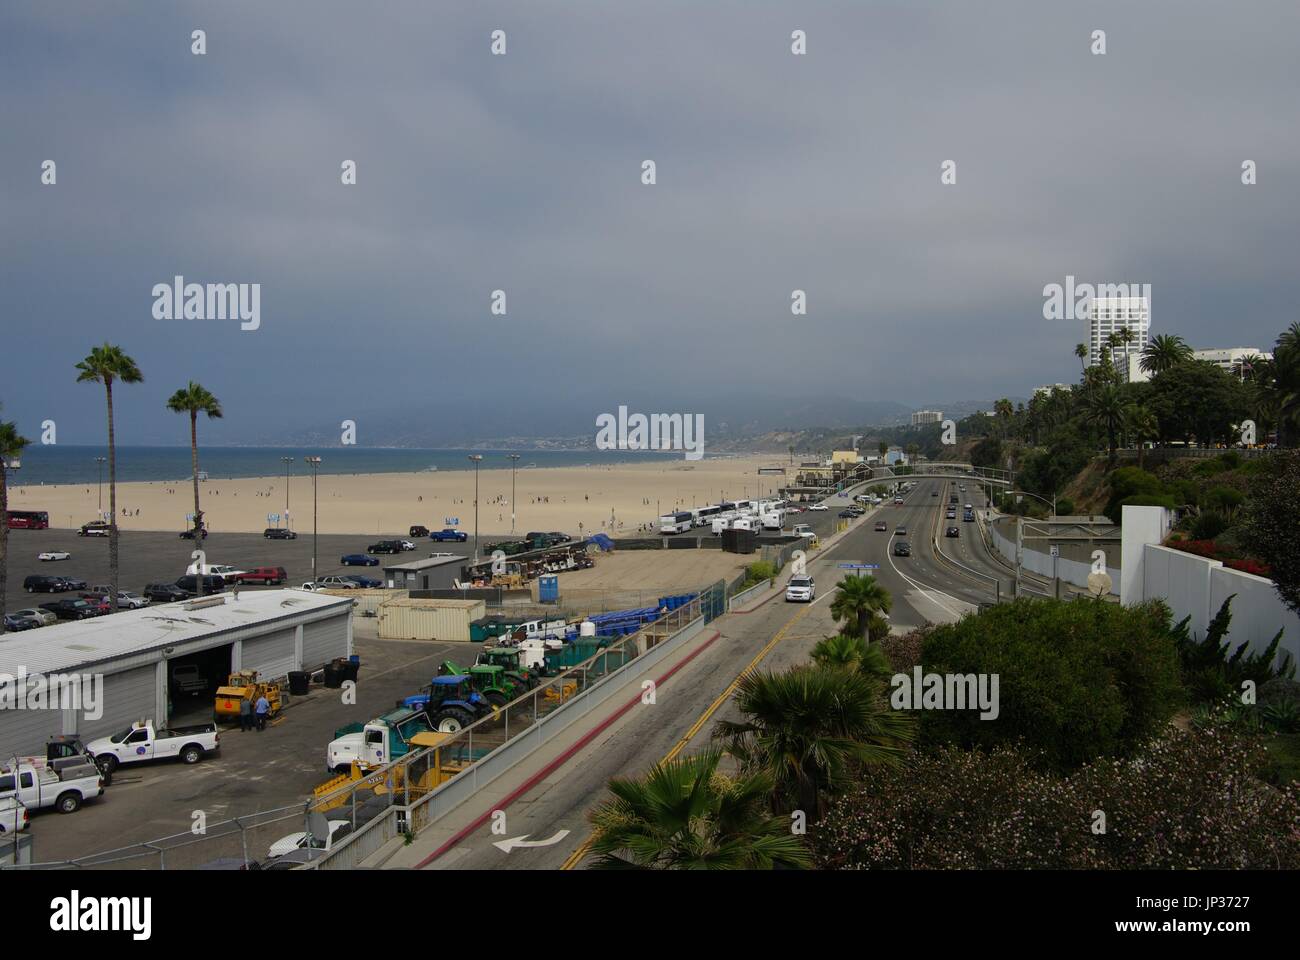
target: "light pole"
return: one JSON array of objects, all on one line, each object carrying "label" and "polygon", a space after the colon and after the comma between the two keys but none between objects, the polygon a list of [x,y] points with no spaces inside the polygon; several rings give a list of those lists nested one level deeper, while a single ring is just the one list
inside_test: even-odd
[{"label": "light pole", "polygon": [[512,462],[512,486],[511,509],[512,518],[511,523],[511,534],[515,535],[516,511],[515,507],[516,503],[516,473],[517,461],[521,458],[518,453],[508,455]]},{"label": "light pole", "polygon": [[290,464],[296,459],[288,456],[284,456],[280,458],[285,465],[286,486],[285,497],[285,528],[289,529],[289,494],[290,472]]},{"label": "light pole", "polygon": [[305,463],[309,464],[312,470],[313,504],[313,532],[312,569],[312,579],[314,584],[318,579],[317,566],[317,518],[318,514],[317,483],[318,468],[322,458],[318,456],[307,456],[303,458]]},{"label": "light pole", "polygon": [[95,458],[99,468],[98,491],[98,513],[101,519],[103,519],[102,500],[102,476],[104,464],[107,462],[107,457],[100,456]]},{"label": "light pole", "polygon": [[476,454],[468,455],[468,460],[474,463],[475,473],[474,514],[475,520],[475,534],[474,563],[477,563],[479,559],[479,533],[478,514],[479,492],[479,465],[483,459],[483,455]]},{"label": "light pole", "polygon": [[[1023,516],[1017,513],[1016,573],[1016,597],[1020,597],[1020,589],[1023,547]],[[1052,516],[1056,517],[1055,492],[1050,501],[1041,496],[1023,491],[1016,491],[1012,488],[1011,497],[1019,495],[1030,496],[1045,503],[1050,503],[1052,510]]]}]

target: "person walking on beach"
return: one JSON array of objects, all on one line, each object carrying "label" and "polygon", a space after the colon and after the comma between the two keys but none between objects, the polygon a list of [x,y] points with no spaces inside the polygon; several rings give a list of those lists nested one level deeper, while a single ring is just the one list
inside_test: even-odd
[{"label": "person walking on beach", "polygon": [[269,703],[264,694],[261,694],[257,700],[255,709],[257,728],[258,732],[263,731],[266,726],[267,718],[269,711]]},{"label": "person walking on beach", "polygon": [[253,706],[252,701],[248,698],[242,698],[240,704],[240,728],[241,732],[245,732],[251,729],[253,725]]}]

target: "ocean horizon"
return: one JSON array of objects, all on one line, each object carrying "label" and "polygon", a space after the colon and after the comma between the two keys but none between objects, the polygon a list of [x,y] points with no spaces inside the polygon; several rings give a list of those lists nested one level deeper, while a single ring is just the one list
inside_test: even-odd
[{"label": "ocean horizon", "polygon": [[[199,468],[211,480],[283,475],[286,469],[281,457],[294,457],[289,472],[295,477],[311,473],[302,459],[307,456],[321,456],[320,475],[438,472],[472,469],[467,457],[474,452],[483,456],[479,469],[510,469],[510,453],[519,454],[518,469],[555,467],[598,466],[634,462],[681,461],[681,452],[552,450],[369,448],[363,447],[199,447]],[[98,483],[101,469],[95,457],[107,457],[107,446],[32,444],[22,453],[21,469],[9,471],[10,486]],[[189,481],[192,473],[189,446],[118,446],[116,453],[117,482]],[[106,462],[102,470],[104,481],[108,479]]]}]

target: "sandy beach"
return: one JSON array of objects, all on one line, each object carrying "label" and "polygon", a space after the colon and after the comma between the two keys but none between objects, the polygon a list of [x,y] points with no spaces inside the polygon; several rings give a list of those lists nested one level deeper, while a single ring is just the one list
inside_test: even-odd
[{"label": "sandy beach", "polygon": [[[524,468],[517,470],[516,532],[535,530],[632,535],[665,512],[726,499],[767,495],[784,482],[780,475],[758,475],[758,467],[785,466],[782,457],[769,456],[584,467]],[[404,534],[413,523],[436,529],[450,525],[474,533],[474,471],[461,470],[398,474],[320,475],[317,481],[318,528],[321,533]],[[212,532],[257,532],[268,526],[267,514],[285,513],[285,477],[213,479],[200,483],[201,504]],[[159,481],[120,483],[117,488],[118,523],[122,530],[180,530],[193,507],[191,484]],[[14,487],[10,493],[10,509],[48,511],[51,527],[74,528],[97,517],[98,489],[94,483]],[[511,471],[482,469],[479,473],[479,528],[483,537],[508,535],[511,528]],[[308,533],[312,528],[312,478],[298,474],[289,481],[289,509],[293,528]],[[105,482],[102,495],[107,510],[109,488]]]}]

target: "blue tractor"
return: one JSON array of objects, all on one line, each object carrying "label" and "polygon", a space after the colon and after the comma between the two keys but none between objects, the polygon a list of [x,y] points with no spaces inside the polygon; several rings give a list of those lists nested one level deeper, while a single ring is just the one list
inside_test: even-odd
[{"label": "blue tractor", "polygon": [[399,702],[399,706],[403,706],[418,710],[425,710],[431,719],[434,730],[445,733],[455,733],[477,720],[494,713],[494,708],[483,695],[473,688],[469,674],[437,676],[418,693]]}]

